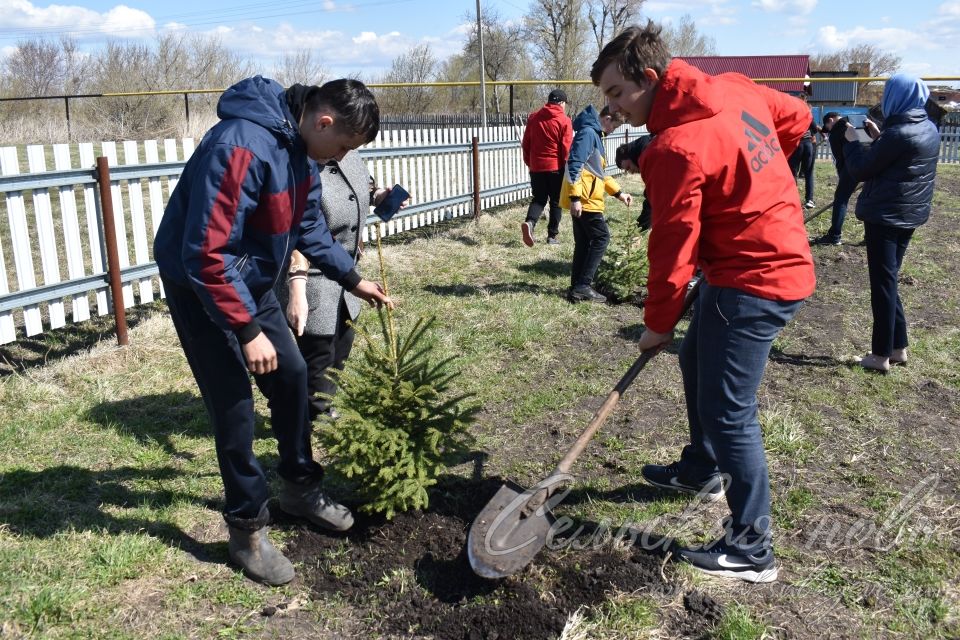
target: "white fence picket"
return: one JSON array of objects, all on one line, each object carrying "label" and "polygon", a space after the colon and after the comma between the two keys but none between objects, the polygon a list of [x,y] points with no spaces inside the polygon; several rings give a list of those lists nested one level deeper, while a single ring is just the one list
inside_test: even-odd
[{"label": "white fence picket", "polygon": [[[105,249],[102,243],[101,224],[97,202],[97,196],[94,184],[83,187],[87,234],[90,254],[91,273],[95,275],[106,273]],[[82,143],[78,145],[81,168],[95,168],[94,148],[92,143]],[[96,289],[97,314],[101,316],[110,313],[106,286]]]},{"label": "white fence picket", "polygon": [[[86,275],[76,199],[73,187],[69,186],[59,187],[59,200],[64,248],[67,261],[67,274],[69,279],[77,279]],[[72,318],[75,323],[89,319],[89,302],[88,297],[86,293],[73,296],[71,300]],[[55,169],[60,170],[67,170],[72,169],[72,163],[69,144],[55,144],[53,146]]]},{"label": "white fence picket", "polygon": [[[134,243],[134,257],[136,266],[150,262],[147,240],[147,234],[142,186],[139,179],[127,180],[127,187],[131,224]],[[138,145],[136,141],[125,141],[123,145],[125,165],[140,165]],[[141,303],[148,303],[153,301],[153,287],[151,278],[145,278],[138,281],[139,298]]]},{"label": "white fence picket", "polygon": [[[22,192],[9,192],[6,197],[6,204],[18,286],[18,292],[37,287],[32,254],[32,248],[27,221],[25,201]],[[6,176],[20,174],[18,153],[15,147],[6,147],[0,150],[0,173]],[[41,316],[39,305],[33,304],[23,308],[26,336],[35,335],[43,331]]]},{"label": "white fence picket", "polygon": [[[12,310],[0,312],[0,343],[6,343],[16,341],[16,329]],[[7,275],[6,262],[4,255],[2,242],[0,244],[0,295],[5,295],[10,293]],[[6,166],[8,162],[7,157],[10,152],[14,152],[14,167],[16,163],[15,149],[11,148],[0,148],[0,175],[7,175],[6,170]]]},{"label": "white fence picket", "polygon": [[[44,286],[61,282],[56,239],[50,195],[48,189],[33,189],[32,194],[37,246],[40,254],[42,276]],[[43,145],[27,145],[28,168],[31,173],[46,173],[45,151]],[[48,321],[51,328],[59,328],[65,325],[65,311],[63,302],[58,300],[48,303]]]}]

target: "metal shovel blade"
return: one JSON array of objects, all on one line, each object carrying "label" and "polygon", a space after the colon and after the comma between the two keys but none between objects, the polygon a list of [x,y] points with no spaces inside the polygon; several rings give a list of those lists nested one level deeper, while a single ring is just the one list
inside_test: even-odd
[{"label": "metal shovel blade", "polygon": [[527,502],[543,485],[543,483],[529,490],[510,482],[501,487],[475,519],[470,529],[467,544],[467,551],[470,564],[476,574],[482,577],[492,579],[501,578],[514,574],[527,565],[545,544],[554,519],[550,510],[551,500],[528,515],[524,513]]}]

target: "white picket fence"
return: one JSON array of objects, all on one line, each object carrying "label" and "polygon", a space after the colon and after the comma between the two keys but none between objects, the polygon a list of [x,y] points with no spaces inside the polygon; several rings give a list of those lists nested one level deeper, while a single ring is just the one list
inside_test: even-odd
[{"label": "white picket fence", "polygon": [[[110,313],[105,243],[94,157],[107,157],[111,169],[110,198],[114,210],[124,309],[164,296],[152,256],[152,244],[165,204],[195,146],[193,139],[157,140],[26,146],[25,155],[16,147],[0,147],[0,345],[16,341],[19,333],[30,336],[89,319],[93,308],[98,316]],[[368,241],[377,222],[384,236],[474,213],[472,137],[481,138],[479,149],[481,209],[502,205],[530,196],[528,171],[523,163],[519,145],[521,127],[491,127],[483,135],[475,128],[386,131],[360,151],[378,185],[403,184],[412,195],[411,202],[398,217],[386,224],[369,217],[361,236]],[[617,145],[640,134],[638,130],[620,130],[605,141],[610,159]]]}]

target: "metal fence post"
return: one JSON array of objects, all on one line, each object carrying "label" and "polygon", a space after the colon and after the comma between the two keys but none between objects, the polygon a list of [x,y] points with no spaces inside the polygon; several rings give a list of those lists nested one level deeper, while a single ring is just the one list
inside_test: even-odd
[{"label": "metal fence post", "polygon": [[190,120],[190,115],[189,106],[188,93],[184,91],[184,100],[185,112],[186,124],[189,128]]},{"label": "metal fence post", "polygon": [[116,228],[110,188],[110,180],[108,159],[102,156],[97,158],[97,174],[105,240],[110,288],[116,322],[117,341],[120,346],[126,346],[129,342],[125,311],[116,235]]},{"label": "metal fence post", "polygon": [[68,135],[68,141],[72,141],[71,121],[70,116],[69,100],[69,96],[64,96],[65,110],[67,127]]},{"label": "metal fence post", "polygon": [[480,170],[479,147],[479,139],[475,135],[472,139],[473,186],[474,219],[479,219],[481,210],[480,185]]}]

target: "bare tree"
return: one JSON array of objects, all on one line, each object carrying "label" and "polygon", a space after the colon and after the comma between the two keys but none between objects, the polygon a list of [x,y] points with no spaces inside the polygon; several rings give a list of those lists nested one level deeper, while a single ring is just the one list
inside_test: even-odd
[{"label": "bare tree", "polygon": [[623,30],[638,20],[642,6],[645,0],[586,0],[585,5],[586,15],[595,39],[597,54],[606,43]]},{"label": "bare tree", "polygon": [[59,40],[63,55],[63,92],[68,95],[82,92],[86,79],[86,72],[88,65],[87,59],[79,50],[76,40],[69,37],[64,37]]},{"label": "bare tree", "polygon": [[[484,71],[488,80],[524,79],[529,77],[530,62],[524,46],[524,29],[522,24],[512,24],[504,20],[494,9],[486,9],[481,13],[482,19],[484,54]],[[462,53],[469,59],[479,60],[479,41],[476,23],[476,15],[467,14],[466,18],[473,26]],[[490,93],[493,108],[498,114],[503,112],[505,97],[508,89],[496,85]]]},{"label": "bare tree", "polygon": [[[422,44],[399,56],[392,61],[391,68],[379,81],[385,83],[413,83],[430,82],[435,79],[440,68],[440,63],[436,58],[428,44]],[[398,87],[380,89],[378,93],[378,102],[383,112],[398,114],[409,114],[430,112],[434,109],[435,99],[434,89],[427,87]]]},{"label": "bare tree", "polygon": [[579,72],[586,66],[584,46],[585,27],[583,17],[580,12],[580,3],[575,0],[534,0],[525,19],[525,25],[533,55],[546,77],[553,79],[572,79],[580,77]]},{"label": "bare tree", "polygon": [[19,42],[3,64],[5,75],[9,76],[10,91],[14,95],[20,97],[52,95],[61,93],[64,87],[64,53],[59,43],[36,39]]},{"label": "bare tree", "polygon": [[717,55],[717,49],[715,39],[699,32],[693,19],[690,15],[686,14],[674,25],[664,25],[662,37],[671,55],[678,56],[708,56]]},{"label": "bare tree", "polygon": [[312,85],[318,85],[323,83],[329,75],[322,63],[314,54],[313,50],[302,49],[292,53],[284,53],[273,67],[272,77],[284,87],[297,83]]},{"label": "bare tree", "polygon": [[196,34],[189,39],[190,63],[188,81],[191,87],[226,87],[245,77],[252,75],[252,66],[233,50],[227,48],[219,37]]},{"label": "bare tree", "polygon": [[[445,112],[478,112],[480,107],[480,93],[479,88],[455,86],[451,86],[438,97],[438,108]],[[449,57],[439,65],[437,80],[444,82],[461,82],[475,80],[479,78],[476,61],[468,58],[467,54],[461,53]]]}]

